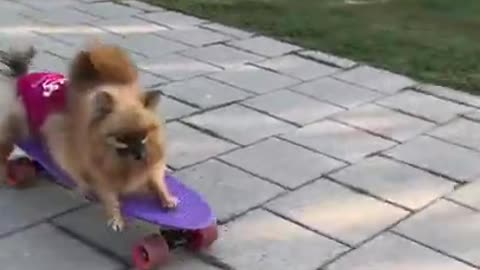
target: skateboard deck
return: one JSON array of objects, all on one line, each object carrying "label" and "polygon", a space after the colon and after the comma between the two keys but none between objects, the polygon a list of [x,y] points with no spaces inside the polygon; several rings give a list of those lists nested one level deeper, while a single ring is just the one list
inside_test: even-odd
[{"label": "skateboard deck", "polygon": [[[121,198],[122,213],[127,218],[133,218],[145,221],[166,228],[186,230],[194,230],[206,228],[216,222],[215,217],[208,203],[196,192],[184,185],[177,179],[170,175],[166,175],[166,183],[172,194],[176,196],[179,200],[179,204],[175,209],[169,210],[162,208],[159,199],[152,195],[130,195]],[[55,183],[70,189],[75,187],[74,183],[68,175],[55,164],[46,150],[39,141],[31,139],[16,145],[27,154],[30,158],[38,163],[52,176],[51,180]]]}]

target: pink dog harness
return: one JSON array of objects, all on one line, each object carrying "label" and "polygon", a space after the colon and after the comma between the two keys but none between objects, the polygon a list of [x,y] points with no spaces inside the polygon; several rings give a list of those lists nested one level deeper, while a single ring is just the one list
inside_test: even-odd
[{"label": "pink dog harness", "polygon": [[45,72],[40,72],[36,73],[32,73],[21,76],[17,81],[17,94],[22,99],[28,119],[30,130],[33,135],[38,135],[41,127],[48,116],[50,114],[54,112],[63,111],[65,107],[67,82],[66,78],[62,74]]}]

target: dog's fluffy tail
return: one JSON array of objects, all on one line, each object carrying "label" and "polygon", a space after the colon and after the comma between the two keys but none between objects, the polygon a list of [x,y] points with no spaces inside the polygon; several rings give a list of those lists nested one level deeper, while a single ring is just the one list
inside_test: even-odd
[{"label": "dog's fluffy tail", "polygon": [[28,72],[29,68],[31,64],[32,60],[36,54],[36,49],[32,46],[31,46],[25,50],[12,50],[8,52],[0,51],[0,63],[3,63],[9,70],[8,75],[12,77],[17,77],[23,75]]}]

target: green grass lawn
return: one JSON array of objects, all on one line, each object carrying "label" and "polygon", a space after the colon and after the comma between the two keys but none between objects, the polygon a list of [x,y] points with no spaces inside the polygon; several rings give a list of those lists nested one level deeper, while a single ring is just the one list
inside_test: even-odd
[{"label": "green grass lawn", "polygon": [[[480,94],[480,0],[376,0],[372,1],[348,0],[143,0],[157,5],[182,11],[219,22],[273,36],[310,48],[332,53],[400,73],[425,81],[452,87]],[[368,4],[358,4],[358,2],[375,2]]]}]

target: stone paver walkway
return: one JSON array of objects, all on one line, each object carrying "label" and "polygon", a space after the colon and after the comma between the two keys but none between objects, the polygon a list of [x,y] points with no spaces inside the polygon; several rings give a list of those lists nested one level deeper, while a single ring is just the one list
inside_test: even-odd
[{"label": "stone paver walkway", "polygon": [[[34,62],[35,68],[63,71],[78,48],[83,47],[88,37],[99,36],[106,41],[116,43],[129,50],[142,71],[142,81],[146,87],[164,90],[162,110],[166,117],[169,141],[169,164],[176,175],[205,195],[214,207],[221,223],[221,237],[211,250],[199,255],[176,251],[176,256],[166,270],[264,269],[281,270],[457,270],[480,269],[480,181],[480,98],[436,86],[420,84],[408,78],[320,52],[306,51],[299,47],[215,23],[150,6],[133,0],[112,2],[69,0],[0,0],[0,49],[32,43],[42,51]],[[129,254],[132,243],[154,228],[134,222],[126,233],[118,234],[110,232],[98,207],[76,199],[57,187],[45,183],[26,191],[0,189],[0,265],[2,270],[130,270]]]}]

